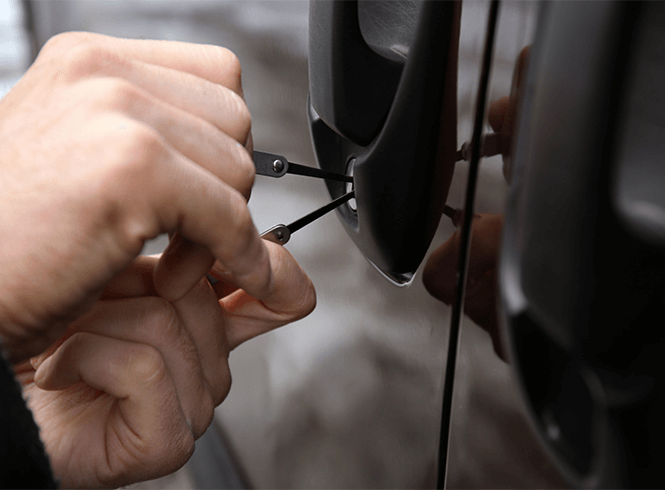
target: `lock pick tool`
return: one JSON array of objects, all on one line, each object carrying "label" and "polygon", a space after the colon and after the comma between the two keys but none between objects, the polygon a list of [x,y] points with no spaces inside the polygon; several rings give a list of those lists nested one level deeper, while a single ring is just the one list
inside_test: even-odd
[{"label": "lock pick tool", "polygon": [[270,241],[283,245],[289,241],[291,235],[295,232],[353,198],[354,198],[355,191],[351,191],[334,200],[326,205],[312,212],[288,225],[279,224],[272,227],[261,234],[261,237]]},{"label": "lock pick tool", "polygon": [[[278,178],[288,173],[291,174],[344,182],[353,183],[353,177],[326,171],[316,168],[297,164],[290,162],[283,156],[255,150],[252,155],[257,175],[261,175]],[[355,190],[350,191],[322,207],[287,225],[281,224],[276,225],[259,235],[264,239],[284,246],[289,241],[292,234],[346,202],[355,197]],[[208,281],[213,285],[220,282],[211,275],[207,274]]]},{"label": "lock pick tool", "polygon": [[[284,156],[255,150],[252,155],[256,169],[256,174],[277,178],[289,174],[305,176],[348,183],[353,183],[353,177],[346,175],[327,171],[290,162]],[[355,197],[354,189],[324,206],[312,212],[288,225],[279,224],[272,227],[261,234],[262,238],[278,244],[285,245],[289,240],[292,234],[346,202]]]},{"label": "lock pick tool", "polygon": [[318,168],[306,166],[290,162],[284,157],[280,155],[255,150],[253,153],[253,159],[257,175],[261,175],[278,178],[287,174],[298,175],[330,180],[352,183],[354,179],[350,176],[322,170]]}]

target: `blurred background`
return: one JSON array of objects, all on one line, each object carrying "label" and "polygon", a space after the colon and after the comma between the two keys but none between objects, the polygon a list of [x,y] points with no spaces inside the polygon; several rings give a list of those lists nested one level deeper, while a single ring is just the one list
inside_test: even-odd
[{"label": "blurred background", "polygon": [[[427,295],[419,276],[409,288],[397,289],[381,277],[354,246],[332,213],[297,233],[287,247],[311,277],[317,289],[318,307],[309,317],[240,346],[230,357],[233,385],[228,399],[217,409],[214,427],[198,443],[194,457],[181,471],[164,479],[140,484],[136,488],[430,488],[435,486],[441,396],[451,308]],[[0,5],[0,90],[3,94],[15,84],[45,41],[56,33],[73,30],[91,31],[119,37],[161,39],[220,45],[232,49],[242,61],[245,98],[252,114],[255,148],[281,154],[298,163],[315,166],[306,115],[307,75],[308,1],[240,0],[135,1],[1,0]],[[495,355],[488,335],[465,317],[457,366],[451,439],[449,488],[565,488],[531,434],[508,366]],[[259,232],[279,223],[288,223],[330,201],[323,182],[292,176],[272,180],[258,176],[249,205]],[[463,3],[460,49],[458,104],[460,145],[470,137],[489,2],[478,0]],[[509,94],[516,55],[533,37],[537,6],[530,2],[503,2],[491,81],[491,101]],[[478,186],[476,212],[501,213],[507,189],[502,173],[500,156],[484,160]],[[447,204],[462,207],[466,183],[466,165],[457,166]],[[454,232],[453,224],[444,216],[431,248],[437,247]],[[167,241],[162,237],[147,245],[145,253],[159,253]]]}]

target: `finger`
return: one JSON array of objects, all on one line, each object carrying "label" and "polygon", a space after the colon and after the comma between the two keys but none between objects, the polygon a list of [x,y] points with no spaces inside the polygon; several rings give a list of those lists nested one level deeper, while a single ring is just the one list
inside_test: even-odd
[{"label": "finger", "polygon": [[523,93],[523,83],[525,78],[528,62],[530,47],[528,46],[521,51],[514,69],[510,97],[510,101],[503,120],[501,144],[501,151],[504,161],[502,170],[506,181],[510,182],[512,175],[512,160],[511,155],[513,143],[513,135],[516,129],[517,120],[520,103]]},{"label": "finger", "polygon": [[81,32],[69,32],[52,37],[42,51],[39,57],[55,56],[85,44],[109,50],[127,59],[133,59],[175,70],[186,72],[214,83],[222,85],[242,95],[240,62],[233,52],[223,47],[174,41],[122,39],[98,34]]},{"label": "finger", "polygon": [[[222,402],[228,393],[231,381],[227,362],[229,350],[223,326],[225,322],[216,293],[207,280],[203,279],[181,299],[173,303],[175,311],[186,329],[198,356],[198,360],[214,406]],[[105,297],[123,297],[144,291],[155,289],[152,285],[152,269],[157,262],[157,257],[140,257],[135,263],[112,282],[105,290]],[[155,343],[144,336],[145,327],[140,332],[130,331],[121,337],[128,340],[151,343],[155,345],[163,340],[164,334]],[[86,330],[112,335],[112,330],[93,328],[90,319],[86,318]],[[37,368],[39,361],[48,357],[49,353],[35,360],[33,364]],[[168,361],[168,352],[158,347]],[[128,321],[125,328],[131,328],[132,321]],[[176,386],[180,386],[179,382],[176,378]]]},{"label": "finger", "polygon": [[[473,223],[467,287],[467,299],[469,291],[476,283],[476,279],[484,275],[488,270],[496,268],[503,219],[503,215],[481,214],[475,214]],[[458,260],[459,260],[460,234],[457,230],[452,236],[432,253],[426,264],[423,274],[423,281],[429,293],[435,297],[449,304],[454,301]]]},{"label": "finger", "polygon": [[513,74],[512,87],[511,92],[515,93],[519,96],[522,91],[523,84],[525,79],[527,70],[531,46],[525,46],[520,52],[517,62],[515,66]]},{"label": "finger", "polygon": [[456,272],[458,263],[459,251],[460,233],[457,229],[445,242],[432,252],[426,263],[423,273],[423,283],[429,294],[447,304],[451,304],[455,296]]},{"label": "finger", "polygon": [[[147,239],[163,232],[178,231],[183,237],[208,249],[231,273],[236,283],[251,294],[260,298],[265,297],[271,286],[271,272],[267,251],[254,226],[243,196],[204,169],[164,144],[160,137],[141,125],[122,119],[132,136],[118,139],[117,144],[127,146],[117,150],[122,154],[127,154],[127,161],[107,178],[115,184],[104,189],[104,202],[112,202],[119,208],[116,226],[122,230],[128,241],[123,249],[135,249]],[[155,281],[155,287],[160,296],[168,300],[178,300],[199,280],[191,282],[174,282],[167,273],[163,280]]]},{"label": "finger", "polygon": [[210,251],[204,247],[188,240],[178,233],[170,238],[169,244],[155,266],[154,273],[154,282],[160,284],[196,284],[207,274],[215,260]]},{"label": "finger", "polygon": [[521,50],[514,68],[510,96],[505,96],[491,103],[489,109],[488,118],[491,128],[496,132],[501,132],[505,129],[511,135],[514,128],[504,128],[504,122],[513,125],[519,96],[521,91],[527,68],[530,45]]},{"label": "finger", "polygon": [[489,105],[488,120],[491,127],[494,131],[498,133],[502,131],[504,120],[509,110],[510,104],[510,96],[504,96]]},{"label": "finger", "polygon": [[62,53],[58,62],[62,69],[52,76],[63,78],[68,82],[83,81],[90,78],[110,77],[121,78],[128,81],[167,103],[201,118],[207,121],[242,144],[246,144],[251,126],[251,117],[242,97],[230,89],[189,73],[122,57],[110,49],[85,43]]},{"label": "finger", "polygon": [[[173,302],[175,310],[187,329],[193,340],[200,359],[205,377],[218,404],[226,396],[228,389],[221,386],[230,384],[226,360],[228,356],[228,349],[223,327],[224,320],[217,297],[209,282],[203,276],[210,268],[211,263],[209,262],[201,269],[202,273],[198,275],[198,284],[180,299]],[[175,242],[183,245],[178,250],[182,252],[201,250],[200,248],[176,234],[172,239],[164,254],[152,264],[157,264],[155,275],[172,274],[170,280],[178,282],[185,280],[193,280],[192,270],[196,270],[197,266],[191,259],[191,254],[185,254],[181,262],[172,260],[172,246]],[[136,279],[132,278],[127,282],[130,289]],[[173,274],[172,265],[177,266],[179,274]],[[133,287],[136,292],[141,289]],[[142,270],[139,274],[144,278]],[[117,283],[116,288],[122,286]]]},{"label": "finger", "polygon": [[221,299],[235,292],[239,289],[236,285],[225,281],[223,277],[220,276],[214,272],[214,266],[208,274],[217,280],[216,284],[211,284],[217,298]]},{"label": "finger", "polygon": [[[119,485],[126,483],[127,474],[131,474],[133,481],[152,478],[173,471],[173,467],[183,465],[194,449],[194,438],[186,423],[173,383],[163,359],[157,350],[149,346],[86,333],[79,333],[71,338],[50,358],[42,364],[35,374],[35,383],[39,388],[47,390],[62,390],[82,382],[117,399],[117,407],[109,411],[104,423],[104,451],[101,460],[93,463],[100,480]],[[124,474],[116,474],[112,468],[122,468]]]},{"label": "finger", "polygon": [[245,291],[239,290],[219,301],[227,314],[226,327],[226,333],[229,345],[231,349],[252,338],[286,324],[302,318],[310,313],[316,305],[316,297],[314,288],[309,278],[288,251],[280,245],[267,243],[274,280],[268,294],[260,301]]},{"label": "finger", "polygon": [[[222,47],[169,41],[119,39],[92,33],[64,33],[52,38],[43,49],[38,59],[57,59],[59,63],[69,66],[75,78],[88,76],[97,77],[101,74],[124,77],[173,105],[203,118],[242,144],[251,153],[253,147],[250,130],[251,118],[242,98],[241,65],[234,53]],[[191,132],[181,132],[181,135],[193,136]]]},{"label": "finger", "polygon": [[[503,217],[499,215],[479,214],[474,219],[466,287],[464,311],[475,323],[490,334],[497,354],[504,360],[504,354],[499,333],[496,308],[497,294],[496,275],[497,261]],[[452,236],[430,255],[423,272],[423,283],[431,295],[447,304],[451,304],[455,298],[459,257],[460,237],[458,230]]]},{"label": "finger", "polygon": [[[103,300],[150,296],[159,296],[154,286],[153,273],[161,254],[153,256],[139,256],[124,270],[117,275],[106,285],[101,294],[100,299]],[[218,282],[212,286],[218,300],[236,291],[238,287],[234,285],[227,284],[219,278]],[[215,274],[211,270],[209,273]]]},{"label": "finger", "polygon": [[138,256],[131,264],[118,274],[106,285],[101,294],[100,300],[118,299],[148,296],[158,296],[152,278],[154,268],[157,262],[157,257],[145,256]]},{"label": "finger", "polygon": [[186,327],[196,348],[202,372],[212,398],[213,405],[217,407],[226,397],[231,385],[231,378],[228,363],[228,358],[230,349],[227,341],[225,327],[227,322],[214,291],[206,279],[201,279],[197,285],[193,288],[181,299],[173,303],[173,307]]},{"label": "finger", "polygon": [[[251,117],[241,96],[231,89],[190,73],[125,57],[117,53],[110,47],[95,43],[83,42],[66,50],[57,44],[44,48],[45,53],[36,61],[37,69],[41,69],[47,74],[46,78],[54,82],[60,80],[70,83],[90,78],[111,77],[119,77],[129,81],[156,97],[172,105],[202,118],[243,144],[247,141],[251,125]],[[53,60],[57,60],[59,70],[52,70]]]},{"label": "finger", "polygon": [[[234,125],[233,117],[229,116],[227,127],[219,128],[207,120],[188,111],[186,107],[177,107],[160,99],[149,92],[147,88],[142,89],[125,80],[117,78],[92,78],[78,83],[72,88],[81,96],[89,94],[99,99],[99,105],[113,111],[120,111],[124,114],[157,130],[162,137],[174,148],[190,160],[195,162],[229,184],[248,198],[255,177],[255,167],[248,150],[224,131]],[[239,121],[241,126],[246,123]]]},{"label": "finger", "polygon": [[184,72],[136,61],[130,63],[122,64],[109,70],[109,75],[122,77],[167,103],[202,118],[243,145],[247,143],[251,127],[251,116],[243,99],[233,91],[225,87]]},{"label": "finger", "polygon": [[[110,280],[101,292],[99,300],[103,300],[121,299],[152,296],[158,296],[153,280],[153,271],[158,259],[156,256],[137,256],[129,265]],[[76,325],[80,323],[85,317],[79,317],[78,322],[69,325],[61,337],[40,354],[29,359],[33,369],[37,369],[40,364],[47,358],[52,355],[59,346],[68,338],[77,331]]]},{"label": "finger", "polygon": [[[133,298],[122,300],[114,300],[99,302],[93,310],[78,321],[67,333],[59,350],[73,337],[81,333],[92,334],[153,347],[159,352],[173,381],[185,418],[195,438],[203,434],[212,420],[214,407],[211,393],[204,376],[199,355],[196,347],[186,327],[171,304],[159,298]],[[211,328],[210,322],[202,328]],[[227,362],[225,356],[220,364]],[[213,326],[220,329],[220,323]],[[218,308],[217,301],[212,301]],[[36,365],[38,370],[42,365]],[[50,357],[57,356],[57,352]],[[203,320],[199,315],[198,320]]]},{"label": "finger", "polygon": [[205,120],[243,145],[247,142],[251,127],[251,116],[242,98],[231,90],[203,79],[187,73],[140,62],[133,62],[120,64],[108,69],[108,75],[122,77],[156,97],[173,106],[188,112]]},{"label": "finger", "polygon": [[212,286],[218,300],[236,291],[238,287],[233,283],[233,277],[225,267],[223,275],[218,272],[221,267],[212,255],[206,248],[185,239],[180,235],[176,233],[170,240],[167,247],[157,263],[154,270],[155,281],[161,283],[182,283],[191,284],[201,279],[204,275],[211,274],[219,281]]}]

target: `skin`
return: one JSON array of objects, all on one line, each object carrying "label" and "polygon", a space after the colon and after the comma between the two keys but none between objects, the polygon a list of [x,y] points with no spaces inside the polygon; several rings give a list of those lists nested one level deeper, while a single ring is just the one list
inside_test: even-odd
[{"label": "skin", "polygon": [[[114,487],[169,474],[184,464],[194,450],[194,442],[210,424],[214,409],[227,395],[231,382],[227,359],[231,350],[248,339],[305,316],[315,307],[315,294],[311,282],[286,249],[260,239],[246,206],[255,173],[251,157],[251,118],[242,97],[239,61],[224,48],[169,42],[123,40],[83,33],[69,33],[52,38],[18,85],[0,102],[0,207],[0,271],[0,331],[3,353],[13,364],[40,429],[55,474],[63,487]],[[170,245],[161,257],[137,257],[145,241],[165,232],[172,234]],[[209,271],[222,281],[212,287],[204,276]]]},{"label": "skin", "polygon": [[[490,334],[495,352],[501,359],[506,360],[499,329],[496,304],[497,284],[497,262],[503,219],[503,215],[483,214],[476,214],[473,221],[470,257],[467,278],[464,311],[474,322]],[[423,281],[426,288],[431,295],[447,304],[452,304],[455,298],[456,272],[459,263],[460,233],[459,228],[451,237],[434,251],[428,259],[423,274]]]}]

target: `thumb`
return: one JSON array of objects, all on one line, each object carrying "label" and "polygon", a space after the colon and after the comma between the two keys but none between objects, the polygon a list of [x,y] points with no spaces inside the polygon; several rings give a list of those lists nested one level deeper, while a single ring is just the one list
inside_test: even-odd
[{"label": "thumb", "polygon": [[146,344],[130,342],[84,332],[71,335],[55,353],[41,364],[35,374],[35,383],[38,388],[51,391],[67,389],[81,382],[118,400],[109,407],[97,402],[100,398],[94,397],[94,403],[81,407],[80,416],[92,419],[97,430],[92,430],[88,437],[94,440],[94,434],[103,434],[96,440],[84,441],[90,447],[87,453],[90,469],[103,483],[119,486],[132,481],[150,479],[172,472],[187,461],[194,449],[194,438],[187,424],[178,400],[175,388],[165,363],[158,350]]}]

